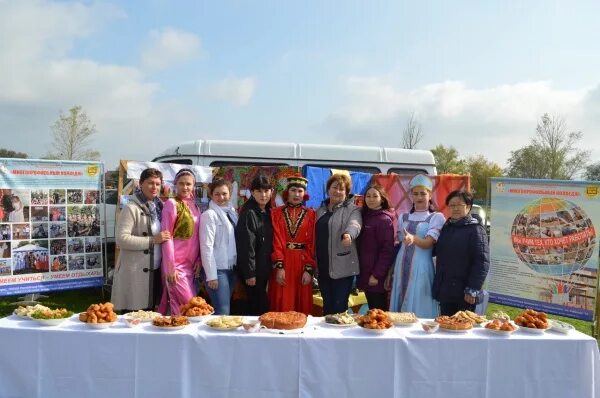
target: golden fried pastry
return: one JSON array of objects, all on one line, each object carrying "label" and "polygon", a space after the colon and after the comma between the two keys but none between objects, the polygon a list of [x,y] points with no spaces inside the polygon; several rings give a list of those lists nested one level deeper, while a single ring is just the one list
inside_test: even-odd
[{"label": "golden fried pastry", "polygon": [[473,325],[472,321],[461,318],[456,318],[449,316],[439,316],[434,319],[439,325],[440,328],[451,330],[467,330],[472,329]]},{"label": "golden fried pastry", "polygon": [[530,309],[526,309],[520,314],[515,318],[515,323],[520,326],[536,329],[547,329],[549,326],[547,315],[543,312],[538,312],[534,310]]},{"label": "golden fried pastry", "polygon": [[105,302],[107,303],[95,304],[90,305],[85,313],[79,313],[79,320],[83,322],[90,323],[109,323],[113,322],[117,320],[117,314],[113,310],[113,304],[109,302]]},{"label": "golden fried pastry", "polygon": [[185,304],[180,307],[180,313],[185,316],[200,316],[212,314],[214,312],[214,308],[204,300],[205,299],[201,297],[197,296],[192,298],[189,302]]},{"label": "golden fried pastry", "polygon": [[359,326],[369,329],[388,329],[392,327],[393,323],[392,321],[385,311],[378,309],[370,309],[365,315],[358,318],[358,322]]}]

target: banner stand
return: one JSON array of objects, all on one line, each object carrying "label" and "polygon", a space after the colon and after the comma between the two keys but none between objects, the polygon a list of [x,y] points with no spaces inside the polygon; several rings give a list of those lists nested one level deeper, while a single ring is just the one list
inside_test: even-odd
[{"label": "banner stand", "polygon": [[19,301],[12,303],[14,305],[34,305],[39,304],[39,300],[38,302],[37,299],[42,298],[46,299],[50,297],[49,296],[36,293],[32,293],[34,294],[28,294],[22,297],[18,297]]}]

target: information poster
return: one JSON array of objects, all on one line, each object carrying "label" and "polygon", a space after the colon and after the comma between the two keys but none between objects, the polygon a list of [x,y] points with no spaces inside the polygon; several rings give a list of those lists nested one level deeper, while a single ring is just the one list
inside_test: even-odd
[{"label": "information poster", "polygon": [[531,308],[555,314],[586,320],[593,320],[597,286],[597,278],[599,254],[596,228],[600,223],[600,184],[581,181],[560,181],[493,178],[491,182],[491,202],[492,216],[490,242],[491,266],[487,281],[487,289],[490,293],[490,301],[507,305]]},{"label": "information poster", "polygon": [[103,265],[102,242],[99,214],[101,181],[103,173],[103,164],[94,162],[77,162],[18,159],[0,159],[0,296],[42,292],[98,286],[103,286]]}]

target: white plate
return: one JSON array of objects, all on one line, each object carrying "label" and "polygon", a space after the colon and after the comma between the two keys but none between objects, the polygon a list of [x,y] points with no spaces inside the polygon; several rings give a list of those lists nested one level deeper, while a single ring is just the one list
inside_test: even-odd
[{"label": "white plate", "polygon": [[300,334],[304,332],[304,328],[292,329],[273,329],[262,326],[261,325],[260,332],[265,332],[275,334]]},{"label": "white plate", "polygon": [[87,325],[87,327],[94,329],[104,329],[108,328],[112,326],[117,322],[115,321],[116,322],[100,323],[96,323],[82,322]]},{"label": "white plate", "polygon": [[13,312],[13,315],[17,316],[19,318],[26,320],[31,320],[34,319],[29,316],[25,315],[20,315],[16,313]]},{"label": "white plate", "polygon": [[322,325],[334,327],[339,328],[345,328],[357,326],[359,325],[355,322],[350,324],[339,324],[329,323],[325,321],[325,319],[324,318],[321,322]]},{"label": "white plate", "polygon": [[136,312],[131,312],[123,315],[123,317],[125,320],[129,320],[140,319],[140,321],[144,323],[149,322],[150,322],[156,317],[162,316],[163,315],[157,312],[152,312],[152,318],[142,318],[144,319],[134,316],[132,316],[132,314],[136,314]]},{"label": "white plate", "polygon": [[187,316],[188,320],[189,320],[192,322],[199,322],[214,314],[214,311],[210,313],[205,315],[195,316]]},{"label": "white plate", "polygon": [[69,318],[49,319],[40,319],[30,318],[45,326],[55,326],[59,325]]},{"label": "white plate", "polygon": [[442,327],[440,323],[440,325],[438,331],[442,331],[445,332],[463,334],[468,332],[472,330],[472,328],[466,329],[447,329]]},{"label": "white plate", "polygon": [[375,334],[383,334],[387,331],[392,329],[393,328],[381,329],[376,329],[366,328],[359,325],[360,329],[368,333]]},{"label": "white plate", "polygon": [[412,326],[418,324],[418,319],[417,321],[411,322],[393,322],[395,326],[399,326],[404,327]]},{"label": "white plate", "polygon": [[542,334],[548,329],[539,329],[522,326],[521,327],[520,325],[519,330],[529,333],[534,334]]},{"label": "white plate", "polygon": [[222,332],[228,331],[232,331],[241,328],[241,324],[238,326],[234,326],[225,328],[221,328],[213,327],[205,323],[204,325],[211,330],[218,331],[224,331]]},{"label": "white plate", "polygon": [[151,325],[155,330],[168,331],[173,331],[180,330],[184,329],[187,325],[173,326],[161,326]]},{"label": "white plate", "polygon": [[549,322],[551,330],[561,333],[566,334],[573,330],[576,330],[574,326],[568,323],[560,321],[554,320],[549,320]]}]

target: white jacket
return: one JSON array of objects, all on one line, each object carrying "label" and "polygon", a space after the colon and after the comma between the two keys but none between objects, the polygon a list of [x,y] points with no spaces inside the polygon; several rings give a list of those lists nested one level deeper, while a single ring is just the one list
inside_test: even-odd
[{"label": "white jacket", "polygon": [[236,262],[234,230],[234,227],[226,217],[221,216],[216,212],[220,211],[209,205],[209,209],[202,213],[199,232],[200,250],[203,267],[208,281],[217,279],[217,269],[232,269]]}]

